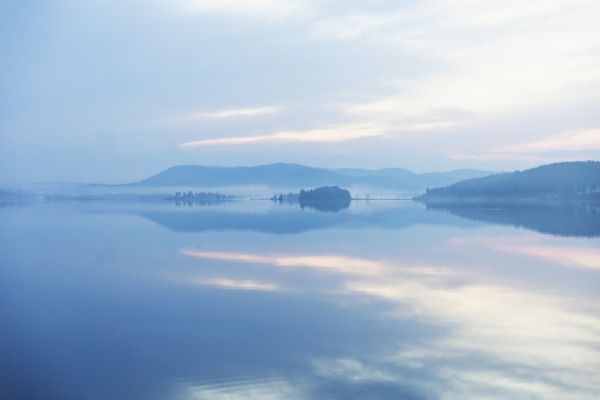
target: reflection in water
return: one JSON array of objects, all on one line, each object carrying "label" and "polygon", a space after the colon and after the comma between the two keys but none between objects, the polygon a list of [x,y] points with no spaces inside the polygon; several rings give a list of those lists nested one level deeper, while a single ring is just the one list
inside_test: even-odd
[{"label": "reflection in water", "polygon": [[488,238],[482,237],[460,238],[455,239],[453,243],[469,245],[482,245],[494,250],[505,252],[511,254],[518,254],[543,259],[569,268],[600,269],[600,248],[594,247],[554,246],[544,245],[534,237],[525,237],[521,236],[517,238]]},{"label": "reflection in water", "polygon": [[415,202],[398,201],[394,202],[369,202],[365,205],[356,205],[358,211],[354,211],[354,205],[344,212],[336,213],[319,212],[320,208],[308,207],[297,208],[287,205],[257,212],[250,201],[247,208],[226,211],[212,207],[199,207],[193,210],[175,210],[166,208],[143,210],[133,210],[138,214],[172,230],[186,232],[194,232],[218,230],[251,230],[261,232],[284,234],[299,233],[311,230],[338,227],[357,229],[376,227],[387,229],[404,229],[416,224],[446,224],[454,226],[472,226],[478,224],[467,222],[472,221],[522,227],[544,233],[562,236],[581,237],[600,237],[600,209],[598,205],[590,204],[549,205],[514,204],[488,205],[438,205],[425,207]]},{"label": "reflection in water", "polygon": [[[542,398],[594,398],[600,391],[600,380],[596,377],[600,367],[600,305],[597,298],[570,293],[566,295],[539,293],[517,282],[491,283],[463,268],[448,266],[426,266],[420,274],[419,267],[398,261],[394,263],[327,255],[287,255],[272,256],[253,254],[183,251],[184,255],[240,263],[257,263],[286,268],[290,266],[339,275],[324,291],[352,297],[360,295],[384,301],[395,307],[385,309],[384,317],[404,320],[412,318],[447,327],[446,334],[422,344],[398,343],[384,354],[373,355],[363,354],[360,359],[347,358],[330,360],[317,357],[312,363],[313,372],[320,376],[344,380],[349,384],[361,381],[376,382],[394,382],[400,374],[412,369],[415,374],[427,368],[431,374],[426,382],[404,382],[414,386],[423,385],[422,391],[431,388],[431,378],[444,388],[445,398],[479,398],[525,398],[533,395]],[[294,289],[294,282],[285,282],[287,277],[282,276],[278,286]],[[474,238],[478,243],[493,242],[493,238]],[[466,244],[465,239],[453,239],[448,242]],[[491,249],[504,251],[509,248],[501,247]],[[558,263],[564,264],[565,260],[559,258]],[[516,254],[523,254],[517,247]],[[597,249],[588,249],[597,254]]]},{"label": "reflection in water", "polygon": [[[0,398],[239,399],[598,399],[600,392],[600,280],[598,239],[552,236],[500,226],[472,223],[447,213],[429,212],[419,205],[370,203],[333,214],[295,208],[260,209],[262,202],[247,209],[230,204],[209,209],[160,214],[161,226],[149,221],[146,214],[165,211],[54,208],[8,209],[0,210],[0,309],[3,325],[0,335],[0,358],[12,368],[0,371]],[[296,235],[274,235],[281,224]]]},{"label": "reflection in water", "polygon": [[468,204],[460,203],[438,204],[427,204],[428,208],[448,211],[465,218],[499,224],[506,224],[529,229],[544,233],[565,236],[578,236],[595,237],[600,236],[600,203],[582,203],[574,202],[563,204],[513,204],[509,203],[491,204]]},{"label": "reflection in water", "polygon": [[357,274],[361,275],[366,274],[372,275],[381,273],[382,264],[368,260],[348,257],[341,255],[261,255],[245,253],[223,252],[211,252],[197,251],[189,249],[182,249],[180,253],[190,256],[218,260],[233,261],[245,263],[252,263],[265,264],[282,267],[302,267],[347,274]]},{"label": "reflection in water", "polygon": [[338,212],[345,209],[349,208],[351,200],[348,199],[347,201],[325,202],[299,202],[301,209],[307,208],[311,208],[319,211],[328,212]]},{"label": "reflection in water", "polygon": [[239,208],[198,207],[194,209],[179,210],[171,208],[147,209],[134,209],[128,210],[171,230],[179,232],[234,231],[250,231],[279,234],[294,234],[321,229],[334,228],[363,229],[373,227],[388,229],[404,229],[416,224],[445,224],[461,226],[471,226],[476,224],[442,212],[436,213],[428,212],[425,207],[416,202],[398,201],[378,202],[356,202],[347,210],[337,213],[322,212],[310,207],[301,208],[296,205],[278,205],[274,207],[265,207],[264,203],[258,202],[238,203]]}]

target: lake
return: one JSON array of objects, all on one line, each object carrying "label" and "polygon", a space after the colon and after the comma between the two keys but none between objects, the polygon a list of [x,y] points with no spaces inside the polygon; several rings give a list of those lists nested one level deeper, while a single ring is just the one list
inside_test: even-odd
[{"label": "lake", "polygon": [[600,215],[596,207],[494,207],[435,209],[410,201],[354,201],[349,208],[327,211],[265,201],[240,201],[208,206],[142,203],[58,202],[0,208],[0,397],[5,399],[440,399],[600,399]]}]

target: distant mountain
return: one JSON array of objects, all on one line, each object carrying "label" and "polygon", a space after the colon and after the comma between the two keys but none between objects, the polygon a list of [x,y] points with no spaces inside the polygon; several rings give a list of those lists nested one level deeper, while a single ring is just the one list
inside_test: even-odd
[{"label": "distant mountain", "polygon": [[190,165],[175,166],[128,186],[159,187],[211,187],[260,184],[274,186],[291,186],[295,187],[312,186],[347,186],[355,184],[362,184],[404,190],[422,190],[427,187],[452,184],[458,180],[489,175],[491,172],[475,170],[460,170],[444,172],[418,174],[405,169],[393,168],[375,170],[357,169],[333,169],[315,168],[297,164],[277,163],[272,164],[248,167],[225,167]]},{"label": "distant mountain", "polygon": [[341,180],[345,183],[350,183],[351,179],[335,172],[323,169],[309,167],[297,164],[278,163],[249,167],[230,167],[186,165],[172,167],[132,185],[139,186],[226,186],[250,184],[285,185],[292,183],[302,185],[319,185]]},{"label": "distant mountain", "polygon": [[600,162],[594,161],[584,161],[582,162],[565,162],[546,165],[522,171],[498,174],[479,178],[464,180],[446,187],[432,189],[416,199],[426,202],[482,201],[515,200],[596,200],[600,201]]}]

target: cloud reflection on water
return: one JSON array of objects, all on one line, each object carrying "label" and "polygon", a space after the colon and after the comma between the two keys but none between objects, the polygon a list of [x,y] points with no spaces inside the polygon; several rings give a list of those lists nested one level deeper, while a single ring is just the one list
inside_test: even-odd
[{"label": "cloud reflection on water", "polygon": [[[478,394],[487,398],[528,398],[532,396],[561,399],[594,399],[600,392],[600,380],[596,377],[600,367],[600,310],[598,298],[586,293],[554,293],[522,282],[502,280],[455,265],[420,265],[414,262],[393,261],[334,254],[282,254],[274,255],[245,252],[216,252],[181,249],[182,254],[203,259],[301,269],[314,273],[327,273],[332,279],[323,293],[354,299],[371,299],[387,303],[390,307],[381,310],[381,318],[412,318],[447,328],[442,336],[422,342],[400,343],[385,354],[364,354],[357,358],[309,360],[315,375],[355,381],[407,380],[400,377],[406,370],[421,370],[427,366],[431,374],[429,381],[411,380],[412,386],[438,387],[440,399],[462,399]],[[552,246],[553,242],[541,243],[522,241],[520,245],[490,238],[456,239],[449,243],[468,245],[484,244],[493,250],[509,252],[521,258],[538,257],[544,262],[554,262],[568,266],[594,268],[598,253],[597,249]],[[277,287],[297,289],[289,276],[274,273]]]},{"label": "cloud reflection on water", "polygon": [[482,245],[490,249],[506,253],[531,257],[570,268],[580,268],[594,270],[600,270],[600,248],[590,247],[572,246],[558,245],[555,240],[545,239],[545,244],[532,235],[527,235],[514,238],[489,238],[483,237],[457,238],[452,241],[455,243],[465,245]]}]

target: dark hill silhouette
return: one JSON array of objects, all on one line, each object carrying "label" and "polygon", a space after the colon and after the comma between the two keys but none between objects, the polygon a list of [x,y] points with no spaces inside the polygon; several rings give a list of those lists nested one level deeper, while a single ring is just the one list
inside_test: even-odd
[{"label": "dark hill silhouette", "polygon": [[330,185],[341,186],[348,186],[354,184],[362,184],[408,190],[422,190],[427,187],[450,184],[463,179],[488,175],[491,172],[474,170],[461,170],[445,172],[418,174],[404,169],[394,168],[375,170],[353,169],[341,169],[333,170],[321,168],[315,168],[297,164],[276,163],[265,165],[246,167],[230,167],[186,165],[172,167],[140,181],[125,185],[140,187],[211,187],[259,184],[277,186],[326,186]]},{"label": "dark hill silhouette", "polygon": [[582,162],[565,162],[546,165],[522,171],[494,175],[462,181],[446,187],[428,190],[416,199],[427,203],[442,202],[484,202],[505,200],[510,201],[523,201],[585,200],[600,201],[600,162],[594,161],[584,161]]}]

